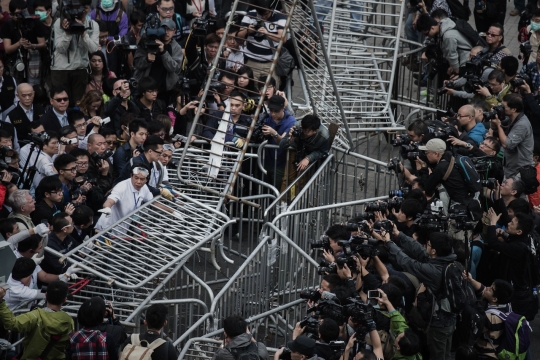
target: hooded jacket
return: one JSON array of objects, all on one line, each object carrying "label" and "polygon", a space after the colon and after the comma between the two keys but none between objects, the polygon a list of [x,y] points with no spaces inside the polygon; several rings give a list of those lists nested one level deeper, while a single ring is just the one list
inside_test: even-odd
[{"label": "hooded jacket", "polygon": [[[307,139],[301,138],[294,138],[290,141],[289,133],[281,140],[279,145],[281,151],[285,151],[288,147],[297,151],[297,158],[300,152],[309,160],[309,164],[324,158],[328,155],[330,145],[329,140],[329,133],[325,126],[321,124],[316,134]],[[301,129],[301,121],[297,121],[294,125],[297,129]],[[302,158],[298,159],[302,161]]]},{"label": "hooded jacket", "polygon": [[483,123],[479,122],[468,132],[467,133],[468,137],[473,140],[476,144],[478,146],[483,140],[485,136],[486,132],[485,125],[484,127]]},{"label": "hooded jacket", "polygon": [[527,116],[522,113],[511,123],[508,129],[504,152],[504,158],[503,163],[505,175],[507,178],[517,173],[520,167],[528,165],[534,166],[533,158],[534,138],[531,124]]},{"label": "hooded jacket", "polygon": [[[215,354],[212,360],[235,360],[233,354],[227,349],[242,348],[249,346],[252,341],[252,334],[245,333],[237,336],[224,348],[219,349]],[[258,354],[260,359],[268,359],[268,351],[263,343],[257,342]]]},{"label": "hooded jacket", "polygon": [[464,35],[462,35],[456,28],[456,23],[449,18],[445,18],[440,21],[440,35],[442,39],[442,44],[441,48],[443,53],[443,57],[448,60],[450,66],[455,69],[458,69],[466,63],[469,59],[470,51],[472,46]]},{"label": "hooded jacket", "polygon": [[46,359],[65,359],[65,355],[64,351],[69,343],[69,335],[74,329],[74,325],[73,321],[69,315],[62,311],[56,312],[46,308],[44,309],[39,308],[27,313],[15,317],[9,309],[4,300],[0,304],[0,319],[3,325],[6,330],[15,330],[25,334],[23,342],[24,351],[21,360],[33,360],[39,358],[41,354],[48,344],[50,339],[50,335],[61,335],[60,339],[51,349]]}]

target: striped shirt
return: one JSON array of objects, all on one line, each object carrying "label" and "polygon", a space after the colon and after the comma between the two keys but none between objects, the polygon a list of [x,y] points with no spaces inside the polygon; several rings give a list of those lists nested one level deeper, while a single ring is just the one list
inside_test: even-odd
[{"label": "striped shirt", "polygon": [[[245,56],[253,60],[261,62],[268,62],[273,60],[273,51],[266,35],[260,42],[255,39],[256,32],[248,35],[247,38]],[[286,22],[286,16],[278,12],[274,12],[264,23],[264,26],[269,33],[278,34],[278,31],[284,29]],[[255,25],[260,18],[255,10],[251,10],[243,17],[241,25],[247,27],[252,24]],[[273,48],[278,47],[278,41],[271,40],[273,41]]]}]

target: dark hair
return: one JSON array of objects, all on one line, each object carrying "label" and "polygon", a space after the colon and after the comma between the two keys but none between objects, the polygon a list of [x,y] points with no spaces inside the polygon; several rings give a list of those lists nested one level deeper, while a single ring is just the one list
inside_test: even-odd
[{"label": "dark hair", "polygon": [[414,132],[415,135],[420,136],[428,133],[429,131],[427,125],[424,121],[420,120],[416,120],[408,126],[407,130],[410,131]]},{"label": "dark hair", "polygon": [[87,150],[79,148],[75,148],[77,149],[73,149],[69,154],[75,158],[82,156],[87,156],[89,160],[90,158],[90,154]]},{"label": "dark hair", "polygon": [[50,193],[54,191],[62,190],[62,184],[58,177],[53,175],[51,176],[47,176],[42,179],[39,184],[36,190],[36,197],[45,197],[45,193]]},{"label": "dark hair", "polygon": [[139,87],[138,87],[140,95],[141,98],[146,91],[158,90],[158,85],[155,79],[151,78],[153,77],[143,77],[139,82]]},{"label": "dark hair", "polygon": [[57,280],[52,282],[48,284],[47,289],[46,296],[47,302],[51,304],[60,306],[64,303],[67,297],[68,293],[68,286],[64,281]]},{"label": "dark hair", "polygon": [[146,321],[149,328],[156,329],[160,329],[164,326],[167,319],[168,311],[167,307],[163,304],[152,304],[148,309],[146,313]]},{"label": "dark hair", "polygon": [[518,224],[517,225],[517,230],[521,230],[523,235],[529,235],[532,231],[534,228],[534,222],[528,214],[520,213],[519,212],[514,214],[516,219],[517,219]]},{"label": "dark hair", "polygon": [[410,218],[415,219],[417,214],[422,214],[425,208],[421,202],[415,199],[409,198],[404,200],[403,201],[401,205],[400,210],[407,218],[408,219]]},{"label": "dark hair", "polygon": [[218,45],[221,41],[221,38],[217,35],[215,33],[211,33],[207,35],[204,40],[204,46],[206,46],[213,43],[218,43]]},{"label": "dark hair", "polygon": [[416,333],[412,329],[408,328],[404,330],[404,335],[398,342],[400,349],[399,351],[402,356],[412,356],[416,354],[420,351],[420,340]]},{"label": "dark hair", "polygon": [[107,23],[105,21],[101,20],[95,20],[98,24],[99,33],[100,32],[108,32]]},{"label": "dark hair", "polygon": [[[104,79],[108,79],[109,77],[109,71],[105,57],[104,53],[100,50],[97,51],[90,54],[88,60],[89,58],[89,62],[93,56],[97,56],[101,59],[103,64],[102,77]],[[100,27],[100,32],[103,31],[107,31],[107,25],[104,21],[100,21],[105,24],[103,25],[105,26],[105,30],[101,30],[101,24]],[[104,80],[103,83],[105,82]]]},{"label": "dark hair", "polygon": [[506,207],[508,209],[513,209],[511,210],[515,212],[513,213],[517,213],[519,212],[524,214],[528,214],[530,209],[529,207],[529,203],[526,199],[519,198],[511,201],[510,201]]},{"label": "dark hair", "polygon": [[[267,77],[268,76],[260,76],[258,79],[258,87],[259,89],[263,88],[265,83],[266,83]],[[272,77],[270,77],[270,80],[268,85],[275,87],[276,87],[276,80]]]},{"label": "dark hair", "polygon": [[63,92],[67,92],[65,93],[68,94],[68,90],[65,86],[61,85],[56,85],[58,86],[54,86],[50,89],[49,94],[49,95],[52,100],[56,94],[59,94]]},{"label": "dark hair", "polygon": [[64,227],[68,226],[69,224],[68,220],[66,219],[69,215],[65,212],[61,212],[54,215],[54,216],[52,220],[52,225],[51,223],[54,232],[58,233],[62,231]]},{"label": "dark hair", "polygon": [[532,17],[540,17],[540,9],[536,8],[538,9],[535,9],[532,13]]},{"label": "dark hair", "polygon": [[330,318],[325,318],[321,323],[318,328],[321,340],[322,340],[326,343],[337,340],[339,336],[339,326],[336,321]]},{"label": "dark hair", "polygon": [[17,221],[13,218],[7,218],[3,219],[0,219],[0,233],[6,241],[8,239],[7,234],[8,233],[12,233],[15,225],[17,224]]},{"label": "dark hair", "polygon": [[407,284],[405,280],[400,277],[396,275],[390,275],[388,278],[388,282],[389,284],[393,284],[395,286],[400,290],[402,294],[405,294],[407,291]]},{"label": "dark hair", "polygon": [[230,99],[234,97],[238,97],[242,99],[242,102],[245,102],[246,100],[246,96],[244,94],[237,90],[232,90],[229,96],[229,100]]},{"label": "dark hair", "polygon": [[53,131],[46,131],[46,132],[49,137],[48,139],[44,141],[44,145],[49,145],[50,142],[54,139],[59,139],[59,136],[57,132]]},{"label": "dark hair", "polygon": [[[500,34],[498,35],[504,36],[504,29],[503,25],[499,24],[501,23],[495,22],[497,23],[493,23],[489,26],[492,27],[494,27],[500,29]],[[502,44],[502,41],[501,42]]]},{"label": "dark hair", "polygon": [[228,317],[223,320],[223,328],[225,332],[229,338],[234,338],[239,335],[246,333],[246,329],[248,324],[241,316],[237,315],[233,315]]},{"label": "dark hair", "polygon": [[54,161],[54,167],[58,172],[65,169],[65,167],[71,163],[75,163],[77,160],[75,157],[70,154],[62,154],[57,157]]},{"label": "dark hair", "polygon": [[493,292],[493,296],[497,299],[497,304],[506,304],[510,303],[513,297],[513,288],[512,284],[504,280],[500,279],[495,279],[493,283],[496,286]]},{"label": "dark hair", "polygon": [[452,251],[453,239],[448,235],[444,233],[438,232],[434,232],[429,235],[429,240],[433,249],[435,249],[438,257],[446,256],[450,255]]},{"label": "dark hair", "polygon": [[305,116],[304,116],[301,121],[301,127],[304,129],[318,130],[321,125],[321,121],[320,120],[316,115],[309,114]]},{"label": "dark hair", "polygon": [[330,238],[331,238],[336,241],[341,240],[349,240],[350,236],[350,232],[348,231],[347,230],[345,225],[335,224],[336,225],[332,225],[326,230],[325,234]]},{"label": "dark hair", "polygon": [[153,121],[148,122],[148,127],[147,129],[150,136],[159,132],[164,129],[164,125],[162,122],[155,120],[151,120]]},{"label": "dark hair", "polygon": [[35,251],[39,246],[43,239],[40,235],[34,234],[35,235],[31,235],[27,238],[21,241],[17,244],[17,249],[19,253],[24,253],[32,249],[35,253]]},{"label": "dark hair", "polygon": [[447,18],[448,18],[448,13],[444,10],[441,8],[435,10],[430,14],[433,19],[437,19],[441,20]]},{"label": "dark hair", "polygon": [[513,94],[508,94],[504,96],[503,101],[507,103],[508,108],[513,109],[514,109],[519,113],[523,112],[524,107],[522,98],[519,94],[515,94],[511,93]]},{"label": "dark hair", "polygon": [[95,327],[102,324],[104,319],[104,315],[106,311],[105,303],[103,299],[99,297],[95,297],[85,300],[81,305],[77,313],[77,320],[80,325],[84,327],[90,328]]},{"label": "dark hair", "polygon": [[362,360],[378,360],[377,356],[374,354],[373,350],[363,348],[358,352],[362,354]]},{"label": "dark hair", "polygon": [[0,130],[0,138],[12,138],[12,135],[6,131],[1,129]]},{"label": "dark hair", "polygon": [[512,77],[516,75],[519,67],[519,60],[515,57],[511,55],[509,55],[502,58],[499,63],[501,69],[503,69],[505,74],[510,77]]},{"label": "dark hair", "polygon": [[339,285],[334,288],[332,292],[337,298],[339,303],[343,304],[347,304],[349,298],[354,297],[357,295],[354,290],[354,288],[351,289],[351,288],[345,285]]},{"label": "dark hair", "polygon": [[236,86],[239,87],[238,82],[238,78],[242,75],[246,74],[249,80],[248,85],[241,89],[245,89],[248,93],[258,93],[258,90],[255,83],[253,70],[248,66],[244,65],[236,72],[237,76],[235,83]]},{"label": "dark hair", "polygon": [[426,196],[421,189],[412,189],[405,195],[404,196],[404,200],[411,199],[418,201],[424,209],[427,207],[427,200]]},{"label": "dark hair", "polygon": [[60,131],[60,137],[65,137],[71,133],[76,132],[76,129],[71,125],[67,125],[63,127],[62,127]]},{"label": "dark hair", "polygon": [[42,123],[38,120],[34,121],[33,120],[30,124],[30,128],[33,130],[34,130],[40,127],[41,125],[42,127]]},{"label": "dark hair", "polygon": [[[485,138],[484,141],[486,141],[486,140],[491,142],[493,146],[493,150],[497,153],[499,153],[500,149],[501,149],[501,145],[497,138],[496,138],[492,136],[489,136]],[[540,155],[540,152],[539,153]]]},{"label": "dark hair", "polygon": [[402,300],[403,294],[400,289],[396,286],[392,284],[388,283],[387,283],[380,285],[380,289],[387,295],[388,299],[394,308],[397,308],[402,307]]},{"label": "dark hair", "polygon": [[164,140],[162,138],[157,135],[151,135],[146,138],[146,139],[144,143],[144,152],[146,153],[150,150],[156,151],[159,147],[159,145],[163,145],[164,144]]},{"label": "dark hair", "polygon": [[322,280],[328,282],[329,284],[330,290],[334,291],[333,290],[334,288],[340,285],[342,285],[343,282],[339,275],[335,274],[328,274],[323,276]]},{"label": "dark hair", "polygon": [[11,0],[9,3],[9,10],[11,14],[15,13],[15,10],[18,9],[22,10],[27,8],[27,4],[26,1],[22,0]]},{"label": "dark hair", "polygon": [[141,11],[137,9],[133,9],[133,10],[129,17],[129,23],[134,26],[138,24],[140,22],[145,24],[146,18],[145,14]]},{"label": "dark hair", "polygon": [[216,19],[214,29],[216,30],[225,28],[226,27],[227,19],[223,18]]},{"label": "dark hair", "polygon": [[50,0],[35,0],[33,5],[34,9],[38,7],[42,6],[46,9],[44,10],[52,10],[52,1]]},{"label": "dark hair", "polygon": [[120,125],[123,126],[129,126],[132,121],[136,119],[145,121],[144,120],[143,118],[137,118],[135,114],[131,113],[124,113],[120,118]]},{"label": "dark hair", "polygon": [[500,84],[504,82],[505,82],[505,73],[499,70],[495,69],[488,75],[488,80],[494,80],[498,83]]},{"label": "dark hair", "polygon": [[411,186],[417,185],[417,188],[412,190],[417,190],[417,189],[421,191],[425,191],[424,181],[420,178],[416,178],[411,180]]},{"label": "dark hair", "polygon": [[12,269],[11,275],[13,279],[18,281],[29,276],[33,273],[36,268],[36,264],[31,258],[21,257],[17,258]]},{"label": "dark hair", "polygon": [[116,135],[117,137],[117,134],[115,130],[111,128],[105,127],[101,127],[98,133],[104,137],[112,135]]},{"label": "dark hair", "polygon": [[484,101],[480,99],[473,99],[475,98],[471,99],[470,105],[471,105],[476,109],[480,109],[484,112],[485,111],[487,111],[487,107],[485,101]]},{"label": "dark hair", "polygon": [[85,205],[81,205],[81,206],[76,207],[72,214],[72,218],[74,225],[79,226],[88,224],[92,219],[94,215],[93,210],[89,207]]},{"label": "dark hair", "polygon": [[68,123],[73,126],[76,120],[85,119],[84,113],[82,111],[75,109],[68,111],[67,115],[68,117]]},{"label": "dark hair", "polygon": [[437,26],[438,22],[432,18],[429,14],[423,14],[421,15],[420,15],[417,21],[416,27],[417,31],[421,32],[428,31],[432,28],[430,27]]},{"label": "dark hair", "polygon": [[148,125],[146,121],[144,119],[136,118],[130,122],[129,125],[129,133],[131,137],[131,133],[137,133],[140,129],[141,128],[148,129]]},{"label": "dark hair", "polygon": [[224,79],[222,78],[227,78],[234,81],[234,82],[236,85],[237,77],[236,73],[222,71],[219,76],[217,80],[221,82]]}]

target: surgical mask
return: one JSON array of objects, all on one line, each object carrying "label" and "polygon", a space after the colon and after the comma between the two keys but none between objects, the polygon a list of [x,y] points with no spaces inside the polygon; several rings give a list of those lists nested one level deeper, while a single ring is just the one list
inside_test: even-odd
[{"label": "surgical mask", "polygon": [[45,11],[35,11],[35,14],[39,16],[40,21],[44,21],[47,17],[47,12]]},{"label": "surgical mask", "polygon": [[102,0],[101,2],[101,6],[103,9],[107,9],[112,7],[114,5],[114,1],[112,0]]},{"label": "surgical mask", "polygon": [[530,23],[531,31],[535,31],[535,32],[540,30],[540,23],[538,23],[531,21]]}]

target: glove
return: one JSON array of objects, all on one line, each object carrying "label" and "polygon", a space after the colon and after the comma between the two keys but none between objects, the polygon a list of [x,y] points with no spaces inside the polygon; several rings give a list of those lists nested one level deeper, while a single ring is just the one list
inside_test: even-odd
[{"label": "glove", "polygon": [[39,258],[39,254],[35,254],[32,256],[32,260],[36,263],[34,264],[38,265],[43,261],[44,257],[44,255],[40,257]]},{"label": "glove", "polygon": [[[81,253],[86,254],[86,255],[90,253],[91,250],[95,247],[95,243],[93,242],[89,242],[81,249]],[[87,235],[83,241],[83,242],[87,240],[88,240],[89,237]]]},{"label": "glove", "polygon": [[175,218],[182,220],[184,219],[184,217],[179,211],[175,210],[172,214]]},{"label": "glove", "polygon": [[111,208],[108,208],[106,207],[97,211],[106,215],[106,216],[110,216],[112,211],[111,212]]},{"label": "glove", "polygon": [[66,272],[63,274],[59,275],[59,280],[66,282],[67,282],[70,280],[74,280],[78,279],[77,273],[75,272],[83,270],[81,268],[77,268],[76,265],[72,265],[72,266],[68,268]]},{"label": "glove", "polygon": [[173,200],[174,196],[173,195],[169,190],[164,188],[160,188],[160,194],[165,198],[168,200]]},{"label": "glove", "polygon": [[48,225],[44,224],[38,224],[34,229],[35,234],[40,235],[38,236],[44,237],[48,235],[50,231]]},{"label": "glove", "polygon": [[245,142],[242,138],[238,138],[235,142],[235,146],[238,148],[242,148],[244,146]]}]

